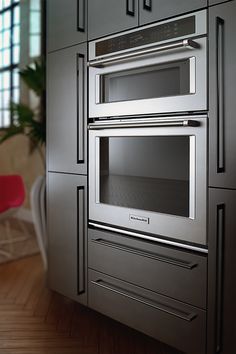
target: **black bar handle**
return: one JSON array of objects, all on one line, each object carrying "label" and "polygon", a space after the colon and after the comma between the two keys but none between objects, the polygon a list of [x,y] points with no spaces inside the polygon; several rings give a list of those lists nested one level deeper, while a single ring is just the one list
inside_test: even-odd
[{"label": "black bar handle", "polygon": [[143,9],[147,11],[150,11],[151,13],[152,9],[152,0],[143,0]]},{"label": "black bar handle", "polygon": [[126,14],[133,17],[135,16],[135,0],[126,0]]},{"label": "black bar handle", "polygon": [[198,265],[198,263],[194,262],[190,262],[183,260],[162,255],[151,252],[143,251],[139,249],[125,245],[124,245],[114,242],[102,239],[103,238],[98,238],[96,239],[92,239],[92,242],[105,246],[118,249],[122,251],[124,251],[149,258],[152,259],[165,263],[167,263],[175,266],[184,268],[190,270],[195,269]]},{"label": "black bar handle", "polygon": [[84,186],[78,186],[77,189],[77,292],[79,296],[85,292],[85,218],[84,214],[85,208],[85,203]]},{"label": "black bar handle", "polygon": [[224,237],[225,231],[224,233],[225,227],[225,205],[220,203],[217,207],[217,258],[216,271],[217,269],[216,276],[216,353],[221,353],[222,347],[222,327],[223,305],[223,285],[224,263]]},{"label": "black bar handle", "polygon": [[84,97],[85,71],[85,58],[83,54],[77,54],[77,163],[79,164],[83,164],[84,162],[84,145],[85,147],[84,138]]},{"label": "black bar handle", "polygon": [[225,172],[225,139],[224,124],[225,126],[224,117],[225,113],[224,84],[224,19],[217,17],[216,20],[216,73],[217,91],[216,89],[217,95],[217,173],[221,173]]},{"label": "black bar handle", "polygon": [[190,322],[194,320],[197,316],[197,314],[195,313],[186,313],[186,312],[171,306],[171,307],[163,303],[154,301],[141,296],[140,295],[120,287],[121,286],[117,287],[113,284],[107,282],[101,279],[94,280],[90,282],[95,285],[110,291],[117,293],[117,294],[128,298],[136,301],[145,305],[153,308],[168,314],[175,317],[179,318],[185,321]]},{"label": "black bar handle", "polygon": [[85,0],[77,0],[77,30],[81,32],[85,32],[85,16],[86,18],[85,11]]}]

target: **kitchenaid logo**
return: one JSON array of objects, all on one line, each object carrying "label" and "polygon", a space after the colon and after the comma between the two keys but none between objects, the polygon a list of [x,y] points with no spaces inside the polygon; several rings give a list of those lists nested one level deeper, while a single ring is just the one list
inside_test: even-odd
[{"label": "kitchenaid logo", "polygon": [[129,219],[133,221],[143,222],[149,224],[149,218],[144,217],[130,214]]}]

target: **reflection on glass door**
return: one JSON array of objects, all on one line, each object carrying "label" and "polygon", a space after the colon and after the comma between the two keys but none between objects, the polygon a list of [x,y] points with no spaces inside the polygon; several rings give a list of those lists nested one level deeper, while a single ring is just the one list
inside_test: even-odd
[{"label": "reflection on glass door", "polygon": [[100,203],[123,207],[143,210],[180,216],[189,217],[189,201],[190,177],[189,173],[190,169],[190,136],[154,136],[142,137],[100,137]]}]

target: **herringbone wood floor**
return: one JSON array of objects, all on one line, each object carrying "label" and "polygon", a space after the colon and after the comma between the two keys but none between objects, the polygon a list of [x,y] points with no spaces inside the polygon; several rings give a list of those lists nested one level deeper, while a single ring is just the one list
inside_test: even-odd
[{"label": "herringbone wood floor", "polygon": [[40,257],[34,256],[20,260],[0,265],[0,354],[177,354],[176,351],[118,323],[48,290],[45,285],[45,280]]}]

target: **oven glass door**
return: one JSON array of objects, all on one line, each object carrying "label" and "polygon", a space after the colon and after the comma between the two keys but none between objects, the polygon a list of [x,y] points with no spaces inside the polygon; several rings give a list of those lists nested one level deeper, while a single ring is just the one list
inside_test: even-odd
[{"label": "oven glass door", "polygon": [[187,136],[127,136],[123,137],[100,137],[99,194],[99,202],[104,204],[168,214],[179,216],[190,217],[190,182],[193,180],[190,177],[190,151],[191,137]]},{"label": "oven glass door", "polygon": [[182,95],[195,94],[195,85],[191,84],[196,81],[194,77],[195,59],[194,57],[173,62],[134,69],[101,75],[100,81],[101,94],[99,98],[99,103],[107,103],[127,101],[147,99]]},{"label": "oven glass door", "polygon": [[114,129],[90,131],[90,202],[89,211],[91,220],[96,220],[105,223],[158,235],[177,238],[185,241],[202,244],[206,244],[206,135],[205,119],[202,119],[200,127],[165,127]]}]

